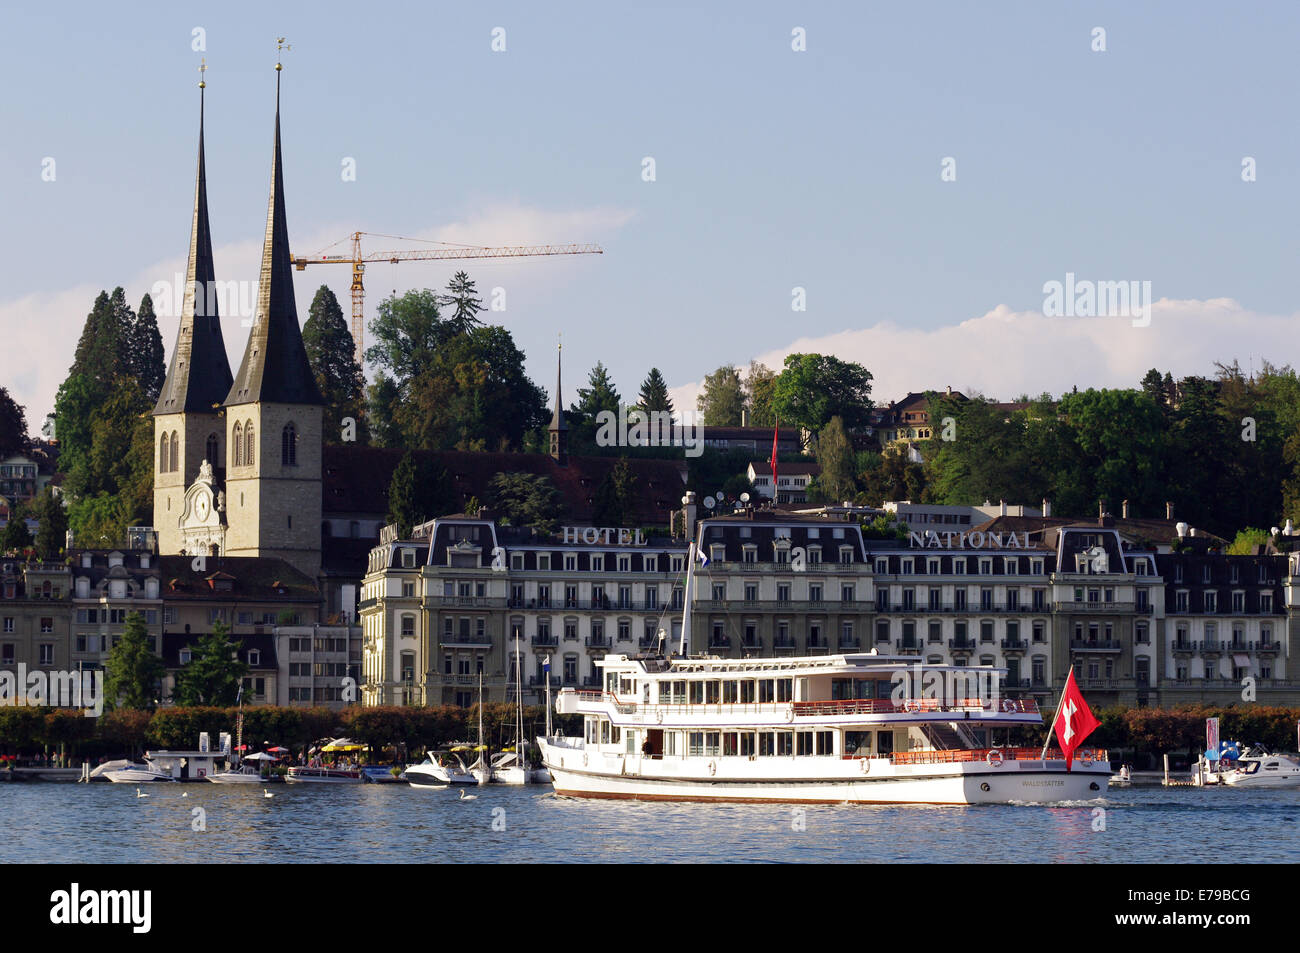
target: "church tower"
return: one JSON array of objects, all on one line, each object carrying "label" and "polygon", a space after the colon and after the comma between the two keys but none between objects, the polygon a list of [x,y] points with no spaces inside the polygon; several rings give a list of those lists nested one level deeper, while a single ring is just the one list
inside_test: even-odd
[{"label": "church tower", "polygon": [[[210,542],[220,543],[221,515],[211,490],[225,464],[226,433],[220,410],[232,380],[218,315],[207,201],[203,129],[205,81],[201,81],[198,163],[183,307],[166,379],[154,410],[154,519],[160,553],[210,552]],[[200,548],[188,542],[182,526],[188,508],[202,510],[205,540]],[[208,479],[205,503],[189,497],[188,490],[202,475]]]},{"label": "church tower", "polygon": [[557,381],[555,394],[553,415],[548,428],[549,436],[549,454],[559,466],[568,466],[568,429],[562,404],[561,389],[561,370],[562,344],[557,349]]},{"label": "church tower", "polygon": [[233,556],[281,556],[315,580],[321,567],[322,482],[322,417],[324,401],[315,382],[305,350],[296,310],[284,201],[279,109],[281,65],[277,63],[276,115],[271,186],[255,318],[243,358],[225,401],[225,435],[229,449],[225,482],[228,522],[225,552]]}]

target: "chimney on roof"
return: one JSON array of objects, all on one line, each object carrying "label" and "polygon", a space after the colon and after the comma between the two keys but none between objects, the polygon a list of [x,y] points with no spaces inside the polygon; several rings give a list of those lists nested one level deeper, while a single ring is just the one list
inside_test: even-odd
[{"label": "chimney on roof", "polygon": [[1106,515],[1106,501],[1103,499],[1099,499],[1099,507],[1098,516],[1099,520]]},{"label": "chimney on roof", "polygon": [[1129,519],[1129,501],[1126,499],[1122,501],[1122,519]]},{"label": "chimney on roof", "polygon": [[1043,517],[1051,517],[1051,501],[1046,498],[1042,499],[1042,513]]},{"label": "chimney on roof", "polygon": [[1174,516],[1174,509],[1172,501],[1166,501],[1166,520],[1172,521]]},{"label": "chimney on roof", "polygon": [[952,390],[951,385],[947,385],[946,390],[946,394],[950,396],[952,394]]},{"label": "chimney on roof", "polygon": [[1004,500],[1000,500],[1000,516],[1007,516],[1007,505]]},{"label": "chimney on roof", "polygon": [[741,413],[741,426],[745,427],[749,426],[749,413],[748,409],[742,408]]}]

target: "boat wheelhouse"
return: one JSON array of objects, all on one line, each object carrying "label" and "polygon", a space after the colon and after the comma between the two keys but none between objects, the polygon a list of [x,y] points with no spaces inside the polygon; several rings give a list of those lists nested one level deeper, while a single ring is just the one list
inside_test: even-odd
[{"label": "boat wheelhouse", "polygon": [[725,659],[709,657],[632,657],[610,654],[596,664],[604,670],[600,691],[561,690],[555,711],[583,716],[584,736],[538,739],[558,794],[587,797],[678,800],[956,804],[1075,801],[1103,796],[1112,770],[1105,752],[1090,749],[1075,752],[1071,770],[1061,753],[1010,745],[1012,730],[1044,727],[1036,702],[1001,695],[1001,668],[921,664],[913,657],[863,653],[797,658]]}]

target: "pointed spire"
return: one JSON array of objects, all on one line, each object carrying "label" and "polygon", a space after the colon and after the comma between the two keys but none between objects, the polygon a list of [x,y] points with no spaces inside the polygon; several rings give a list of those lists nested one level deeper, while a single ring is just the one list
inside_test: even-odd
[{"label": "pointed spire", "polygon": [[555,394],[553,415],[549,426],[549,430],[567,430],[568,426],[565,420],[565,415],[562,407],[561,386],[561,374],[562,342],[557,348],[557,380]]},{"label": "pointed spire", "polygon": [[228,405],[262,402],[320,405],[324,403],[312,373],[303,343],[296,310],[285,210],[280,131],[280,87],[281,65],[277,63],[276,109],[272,176],[255,320],[238,373],[226,399]]},{"label": "pointed spire", "polygon": [[[214,407],[224,399],[230,387],[232,378],[221,329],[215,290],[214,269],[207,202],[204,140],[205,80],[200,80],[200,125],[195,193],[182,313],[166,379],[153,413],[157,415],[186,412],[212,413]],[[205,62],[200,67],[201,75],[207,71]]]},{"label": "pointed spire", "polygon": [[557,378],[553,416],[548,429],[550,437],[550,455],[560,466],[566,466],[568,461],[568,427],[562,405],[561,372],[562,342],[557,349]]}]

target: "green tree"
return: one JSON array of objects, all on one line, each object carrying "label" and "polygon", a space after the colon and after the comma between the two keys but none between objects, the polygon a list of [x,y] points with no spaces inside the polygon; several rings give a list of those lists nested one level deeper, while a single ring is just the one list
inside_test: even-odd
[{"label": "green tree", "polygon": [[25,452],[29,446],[28,425],[26,419],[24,406],[20,405],[11,397],[7,388],[0,386],[0,453],[5,454],[17,452]]},{"label": "green tree", "polygon": [[408,450],[395,470],[388,492],[389,507],[386,520],[397,525],[402,538],[409,538],[414,527],[430,519],[450,514],[456,510],[459,502],[445,469],[437,466],[427,454],[416,455]]},{"label": "green tree", "polygon": [[828,502],[840,501],[853,499],[858,489],[854,472],[856,457],[840,417],[833,417],[819,435],[816,442],[816,458],[821,470],[816,482],[821,498]]},{"label": "green tree", "polygon": [[519,449],[529,433],[542,426],[548,418],[544,392],[529,379],[524,370],[525,355],[516,346],[510,332],[500,326],[482,326],[448,340],[438,351],[428,374],[412,382],[409,399],[399,407],[396,418],[406,446],[417,449],[510,451]]},{"label": "green tree", "polygon": [[674,408],[668,392],[666,381],[657,367],[652,367],[641,386],[636,407],[648,413],[661,412],[673,413]]},{"label": "green tree", "polygon": [[723,365],[705,377],[701,392],[697,398],[697,410],[702,414],[702,424],[707,427],[720,427],[739,426],[742,421],[742,412],[745,408],[745,394],[739,371],[732,365]]},{"label": "green tree", "polygon": [[1265,545],[1271,540],[1267,530],[1251,527],[1247,527],[1239,531],[1227,550],[1228,555],[1251,555],[1257,546]]},{"label": "green tree", "polygon": [[450,335],[439,310],[437,295],[429,289],[409,291],[400,297],[392,296],[379,303],[376,318],[370,322],[369,331],[373,344],[366,350],[365,359],[395,380],[399,393],[408,393],[411,383],[432,370],[439,347]]},{"label": "green tree", "polygon": [[758,361],[751,361],[748,373],[745,379],[745,390],[746,400],[749,410],[749,423],[754,426],[772,427],[778,424],[774,401],[775,388],[777,376],[774,371]]},{"label": "green tree", "polygon": [[445,320],[449,331],[454,335],[466,334],[482,324],[476,315],[483,310],[482,300],[476,296],[475,284],[464,271],[458,271],[448,283],[447,294],[438,297],[437,302],[443,308],[450,309],[450,316]]},{"label": "green tree", "polygon": [[611,452],[606,448],[597,448],[596,439],[598,428],[598,416],[603,412],[612,412],[616,417],[620,413],[621,397],[603,363],[598,362],[589,374],[587,386],[577,390],[577,400],[568,411],[569,437],[571,450],[576,453]]},{"label": "green tree", "polygon": [[174,700],[180,706],[232,705],[236,703],[242,681],[248,670],[248,665],[237,658],[237,647],[229,638],[230,627],[219,621],[213,625],[213,632],[200,637],[194,647],[190,663],[181,668],[176,677]]},{"label": "green tree", "polygon": [[164,349],[151,296],[146,294],[142,300],[137,314],[133,315],[130,324],[124,329],[125,349],[124,358],[128,374],[137,381],[149,405],[157,401],[165,379]]},{"label": "green tree", "polygon": [[143,710],[153,708],[165,670],[162,659],[151,650],[148,643],[148,634],[144,619],[139,613],[134,611],[127,614],[122,635],[110,651],[105,667],[106,672],[105,695],[110,708],[120,707]]},{"label": "green tree", "polygon": [[397,447],[403,444],[401,429],[396,419],[396,411],[401,401],[401,392],[396,380],[380,371],[367,391],[367,425],[372,442],[381,447]]},{"label": "green tree", "polygon": [[314,377],[325,400],[323,416],[324,433],[329,443],[340,442],[344,418],[351,418],[354,423],[356,442],[363,445],[369,442],[364,412],[364,378],[362,369],[355,356],[355,342],[336,297],[327,285],[322,285],[315,294],[302,330],[303,342]]},{"label": "green tree", "polygon": [[44,561],[51,561],[57,558],[65,548],[68,525],[67,516],[62,500],[55,494],[52,488],[47,486],[38,496],[33,505],[33,514],[39,523],[35,541],[35,546],[38,558]]},{"label": "green tree", "polygon": [[785,359],[784,368],[775,381],[772,399],[773,408],[781,421],[818,433],[833,416],[839,416],[847,430],[851,431],[866,425],[871,407],[871,373],[859,364],[842,361],[833,356],[817,354],[792,354]]},{"label": "green tree", "polygon": [[549,478],[543,475],[520,473],[498,473],[489,484],[487,495],[489,504],[507,525],[528,526],[543,534],[551,534],[557,530],[563,511],[563,503],[559,492]]},{"label": "green tree", "polygon": [[32,545],[33,539],[23,516],[15,510],[11,515],[5,527],[3,537],[0,541],[0,548],[7,552],[18,552]]},{"label": "green tree", "polygon": [[626,458],[620,458],[599,484],[594,495],[593,510],[593,520],[597,525],[625,527],[631,525],[634,513],[636,478]]}]

